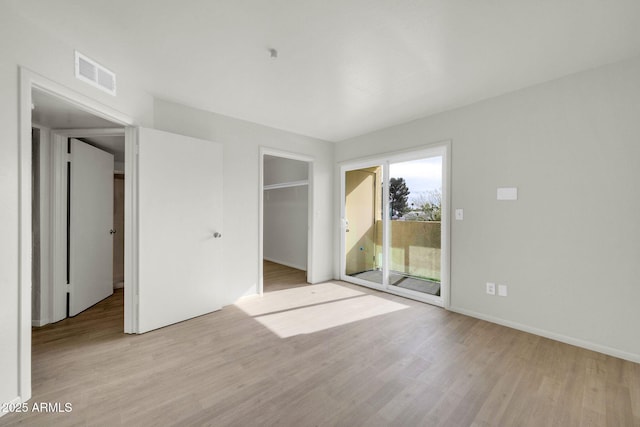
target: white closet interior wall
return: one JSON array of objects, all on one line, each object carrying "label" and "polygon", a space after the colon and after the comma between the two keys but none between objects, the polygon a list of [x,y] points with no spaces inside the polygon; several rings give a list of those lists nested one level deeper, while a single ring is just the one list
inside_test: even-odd
[{"label": "white closet interior wall", "polygon": [[270,261],[296,268],[307,271],[308,196],[308,176],[309,166],[307,162],[265,155],[264,164],[264,259]]}]

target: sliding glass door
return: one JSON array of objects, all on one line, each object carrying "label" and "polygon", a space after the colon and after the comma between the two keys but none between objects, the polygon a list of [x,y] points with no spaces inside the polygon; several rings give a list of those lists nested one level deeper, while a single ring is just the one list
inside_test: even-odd
[{"label": "sliding glass door", "polygon": [[346,164],[342,166],[342,280],[443,306],[448,293],[448,260],[447,178],[447,144],[424,150],[388,156],[373,162]]},{"label": "sliding glass door", "polygon": [[381,243],[382,235],[382,166],[369,167],[345,171],[345,196],[344,200],[345,220],[345,275],[378,284],[383,284]]},{"label": "sliding glass door", "polygon": [[390,219],[388,223],[389,241],[389,285],[396,290],[409,290],[439,297],[441,293],[441,244],[442,230],[441,223],[442,201],[442,156],[436,156],[414,160],[390,163]]}]

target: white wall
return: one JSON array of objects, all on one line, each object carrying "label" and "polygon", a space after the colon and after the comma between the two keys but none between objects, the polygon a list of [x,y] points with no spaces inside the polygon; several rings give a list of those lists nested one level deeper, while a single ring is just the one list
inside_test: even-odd
[{"label": "white wall", "polygon": [[332,191],[333,187],[333,144],[315,139],[200,110],[157,99],[154,106],[154,121],[157,129],[219,142],[224,145],[224,221],[225,261],[226,305],[235,302],[239,297],[255,293],[258,281],[258,247],[259,195],[261,190],[259,178],[260,156],[260,146],[311,156],[315,159],[312,176],[315,192],[313,216],[316,222],[314,252],[311,281],[318,282],[331,279],[333,275],[332,253],[334,247]]},{"label": "white wall", "polygon": [[307,270],[308,195],[308,186],[303,186],[266,190],[264,196],[264,211],[263,222],[264,226],[263,249],[263,255],[266,260],[289,266],[301,270]]},{"label": "white wall", "polygon": [[[417,146],[452,139],[452,208],[464,208],[464,221],[452,221],[452,252],[451,301],[453,309],[640,361],[640,285],[640,166],[640,58],[584,72],[455,110],[386,129],[336,144],[336,161]],[[518,202],[496,202],[496,188],[500,186],[518,186]],[[487,296],[484,285],[487,281],[508,285],[509,297]],[[335,186],[335,203],[339,193]]]},{"label": "white wall", "polygon": [[264,185],[268,185],[282,183],[307,180],[309,166],[308,162],[281,157],[266,155],[264,157],[264,167],[263,171],[264,175]]},{"label": "white wall", "polygon": [[[32,310],[31,317],[33,326],[39,326],[49,323],[50,299],[50,254],[51,236],[50,223],[51,219],[50,210],[50,189],[51,157],[50,128],[33,124],[38,131],[39,165],[38,173],[39,211],[32,211],[32,215],[37,221],[33,223],[32,232],[39,241],[39,254],[34,243],[32,257]],[[33,187],[37,185],[34,180]],[[35,178],[35,173],[31,178]],[[36,195],[32,192],[32,197]]]},{"label": "white wall", "polygon": [[42,179],[42,166],[46,163],[46,159],[42,158],[40,150],[44,144],[41,140],[41,129],[32,128],[32,189],[32,249],[32,302],[31,307],[33,324],[37,325],[42,318],[41,311],[41,298],[42,294],[41,275],[42,264],[46,264],[45,260],[41,258],[42,247],[46,245],[41,243],[41,239],[44,235],[41,225],[44,221],[43,215],[46,211],[41,207],[41,200],[44,190],[41,185]]},{"label": "white wall", "polygon": [[[18,267],[19,193],[18,122],[19,66],[24,66],[37,73],[97,100],[134,118],[141,124],[151,125],[153,104],[150,96],[139,90],[140,84],[124,72],[118,74],[118,96],[114,98],[75,79],[73,72],[74,48],[82,46],[71,46],[61,42],[52,34],[44,33],[30,23],[16,16],[6,2],[1,2],[0,8],[0,192],[3,202],[0,207],[0,305],[0,402],[10,401],[18,397],[18,361],[19,271]],[[101,57],[98,51],[85,50],[86,54],[93,56],[118,73],[121,68],[117,58]]]},{"label": "white wall", "polygon": [[[308,185],[283,188],[265,189],[263,203],[264,208],[263,221],[263,253],[264,259],[306,271],[307,267],[308,200]],[[309,167],[307,162],[279,157],[265,156],[263,173],[265,185],[277,184],[307,180]]]}]

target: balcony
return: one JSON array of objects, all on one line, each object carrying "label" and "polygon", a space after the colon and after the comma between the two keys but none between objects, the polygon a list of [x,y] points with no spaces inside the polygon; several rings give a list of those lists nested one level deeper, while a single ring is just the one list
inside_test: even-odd
[{"label": "balcony", "polygon": [[[390,232],[389,273],[390,285],[434,295],[440,295],[441,268],[441,221],[412,221],[392,220]],[[372,259],[373,263],[367,263],[368,267],[364,270],[347,272],[351,276],[377,283],[382,283],[382,221],[376,220],[374,225],[363,237],[346,249],[348,254]]]}]

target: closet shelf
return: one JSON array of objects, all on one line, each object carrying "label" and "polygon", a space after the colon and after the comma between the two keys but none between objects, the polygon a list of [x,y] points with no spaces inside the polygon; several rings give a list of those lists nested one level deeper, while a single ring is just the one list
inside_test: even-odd
[{"label": "closet shelf", "polygon": [[308,185],[308,180],[300,180],[302,181],[297,181],[278,183],[276,184],[264,185],[264,190],[280,189],[285,188],[295,187]]}]

